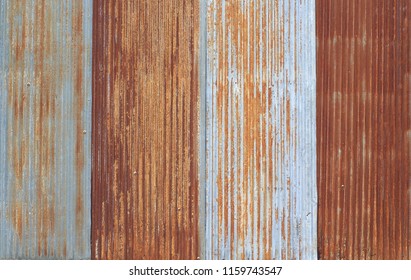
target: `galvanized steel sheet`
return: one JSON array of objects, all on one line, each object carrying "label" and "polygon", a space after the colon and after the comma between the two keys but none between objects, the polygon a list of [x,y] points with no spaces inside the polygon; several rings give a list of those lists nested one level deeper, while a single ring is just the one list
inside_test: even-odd
[{"label": "galvanized steel sheet", "polygon": [[202,191],[204,228],[203,257],[207,259],[317,259],[316,227],[317,203],[316,180],[316,129],[315,4],[314,0],[296,1],[264,1],[208,0],[205,9],[201,14],[205,16],[206,54],[205,116],[206,120],[205,183]]},{"label": "galvanized steel sheet", "polygon": [[0,7],[0,259],[69,259],[90,258],[90,159],[91,99],[91,0],[69,1],[0,0]]},{"label": "galvanized steel sheet", "polygon": [[317,115],[319,210],[319,258],[324,259],[411,259],[410,181],[410,134],[411,114],[410,110],[411,78],[410,72],[411,54],[411,2],[407,0],[390,1],[386,0],[317,0],[317,91]]}]

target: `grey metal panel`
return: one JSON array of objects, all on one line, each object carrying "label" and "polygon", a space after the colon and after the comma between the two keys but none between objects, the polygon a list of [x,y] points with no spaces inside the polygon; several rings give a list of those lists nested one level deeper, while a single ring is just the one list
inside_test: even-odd
[{"label": "grey metal panel", "polygon": [[315,63],[315,1],[263,1],[208,0],[206,16],[207,25],[206,92],[206,180],[203,186],[205,205],[205,242],[203,256],[208,259],[317,259],[316,228],[317,219],[316,164],[316,151],[315,98],[316,94]]},{"label": "grey metal panel", "polygon": [[29,1],[0,0],[0,186],[0,259],[77,259],[90,257],[90,192],[91,164],[90,160],[91,120],[91,48],[92,0],[74,1]]}]

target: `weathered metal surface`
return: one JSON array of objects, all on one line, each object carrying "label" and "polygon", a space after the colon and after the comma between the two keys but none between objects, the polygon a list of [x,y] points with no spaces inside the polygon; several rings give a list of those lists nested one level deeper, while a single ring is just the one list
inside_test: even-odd
[{"label": "weathered metal surface", "polygon": [[179,0],[161,1],[108,1],[98,0],[93,3],[93,141],[92,156],[93,160],[92,181],[92,258],[99,259],[194,259],[199,257],[198,240],[198,101],[199,97],[198,68],[198,30],[199,22],[198,1]]},{"label": "weathered metal surface", "polygon": [[206,14],[207,18],[206,123],[206,153],[205,216],[204,258],[209,259],[317,259],[316,228],[316,166],[315,85],[315,1],[264,1],[207,0]]},{"label": "weathered metal surface", "polygon": [[0,7],[0,258],[46,259],[69,259],[90,258],[90,158],[91,100],[91,22],[92,0],[69,1],[0,0]]},{"label": "weathered metal surface", "polygon": [[410,74],[411,52],[411,2],[407,0],[390,1],[386,0],[317,0],[317,90],[317,116],[319,208],[319,258],[324,259],[411,259],[410,183],[410,110],[411,78]]}]

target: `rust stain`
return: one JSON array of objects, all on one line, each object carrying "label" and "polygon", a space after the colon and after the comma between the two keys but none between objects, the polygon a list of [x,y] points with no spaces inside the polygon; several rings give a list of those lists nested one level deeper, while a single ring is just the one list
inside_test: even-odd
[{"label": "rust stain", "polygon": [[[9,144],[12,146],[8,150],[13,160],[12,165],[15,172],[15,181],[12,195],[13,201],[17,199],[18,192],[22,191],[22,176],[26,161],[25,158],[26,151],[24,151],[22,146],[16,140]],[[16,79],[8,79],[8,90],[14,90],[17,94],[8,96],[8,102],[10,107],[14,107],[13,117],[14,115],[13,127],[19,128],[17,126],[22,120],[25,102],[24,93],[24,88],[19,88],[19,81]],[[15,36],[14,38],[10,32],[9,39],[15,47],[11,55],[14,55],[15,59],[15,63],[13,66],[17,68],[24,63],[22,54],[25,46],[25,37]],[[8,216],[12,218],[11,219],[20,241],[22,237],[22,208],[20,204],[16,207],[11,208],[12,213]],[[24,25],[22,27],[11,25],[10,29],[18,29],[19,33],[25,35],[26,29]],[[19,3],[15,8],[18,14],[24,7],[24,3]],[[10,15],[11,20],[13,15]]]},{"label": "rust stain", "polygon": [[93,16],[93,126],[92,215],[92,259],[195,259],[199,257],[198,238],[198,176],[197,159],[198,95],[198,30],[199,6],[198,1],[177,0],[169,1],[143,1],[135,2],[110,0],[106,1],[94,1]]},{"label": "rust stain", "polygon": [[407,0],[392,1],[380,0],[350,1],[340,0],[333,1],[321,0],[316,3],[317,29],[317,142],[318,159],[317,163],[319,195],[319,258],[324,259],[410,259],[410,167],[409,145],[406,135],[410,128],[410,91],[409,78],[411,58],[411,28],[409,22],[411,15],[411,3]]},{"label": "rust stain", "polygon": [[52,234],[55,229],[50,227],[55,218],[53,209],[54,200],[53,189],[49,181],[49,174],[53,174],[55,164],[54,160],[55,156],[53,142],[49,142],[54,138],[53,127],[48,124],[54,115],[55,100],[52,92],[56,92],[56,85],[55,80],[51,78],[59,70],[50,68],[45,62],[49,56],[55,55],[56,51],[55,46],[52,41],[51,32],[48,30],[52,25],[51,7],[47,5],[42,0],[36,8],[35,13],[36,17],[34,22],[35,28],[38,32],[33,35],[36,42],[34,48],[34,52],[36,56],[35,66],[35,81],[34,86],[38,89],[36,101],[37,105],[36,110],[35,136],[34,140],[36,153],[35,160],[39,167],[36,185],[37,191],[37,210],[39,214],[37,216],[37,244],[38,255],[47,255],[48,236]]},{"label": "rust stain", "polygon": [[[83,13],[73,13],[72,17],[73,27],[72,39],[74,44],[79,47],[72,48],[75,68],[76,70],[74,81],[74,101],[76,113],[76,136],[75,151],[76,189],[76,201],[75,205],[76,213],[76,231],[79,236],[84,227],[83,200],[85,196],[82,188],[83,172],[85,166],[84,153],[84,132],[83,134],[84,126],[82,119],[84,118],[83,114],[84,106],[83,101],[84,99],[83,94],[84,90],[83,75],[83,56],[84,52],[83,48],[84,44],[83,39]],[[82,1],[77,1],[73,3],[75,10],[82,11],[83,9]],[[82,250],[81,245],[82,247],[81,239],[77,239],[77,250]]]}]

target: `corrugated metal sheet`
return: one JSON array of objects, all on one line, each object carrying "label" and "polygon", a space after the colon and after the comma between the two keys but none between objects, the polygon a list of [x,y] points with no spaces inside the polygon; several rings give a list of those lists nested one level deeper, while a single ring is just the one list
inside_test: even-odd
[{"label": "corrugated metal sheet", "polygon": [[316,193],[315,58],[315,1],[263,1],[208,0],[206,9],[207,46],[206,95],[206,181],[204,193],[205,205],[205,226],[204,257],[208,259],[316,259],[317,252],[316,233]]},{"label": "corrugated metal sheet", "polygon": [[194,259],[199,257],[198,238],[198,120],[199,85],[198,80],[198,29],[199,23],[198,2],[185,0],[159,1],[98,1],[94,2],[93,31],[93,155],[92,190],[92,258],[99,259]]},{"label": "corrugated metal sheet", "polygon": [[19,258],[47,259],[90,258],[90,174],[90,155],[91,94],[91,1],[40,1],[28,0],[22,1],[0,0],[0,186],[0,258],[14,259]]},{"label": "corrugated metal sheet", "polygon": [[[317,183],[319,188],[318,253],[321,259],[411,259],[410,139],[411,39],[411,2],[407,0],[317,0],[294,1],[248,0],[93,1],[0,0],[0,258],[191,259],[317,259]],[[315,41],[315,8],[317,19],[317,59]],[[91,69],[91,46],[93,36],[93,75]],[[93,84],[93,116],[91,110],[91,80]],[[91,115],[93,119],[93,149],[91,145]]]},{"label": "corrugated metal sheet", "polygon": [[411,52],[411,2],[407,0],[390,1],[386,0],[317,0],[317,34],[318,42],[317,69],[318,93],[317,97],[319,213],[319,258],[324,259],[411,259],[410,182],[410,108],[411,78],[410,74]]}]

